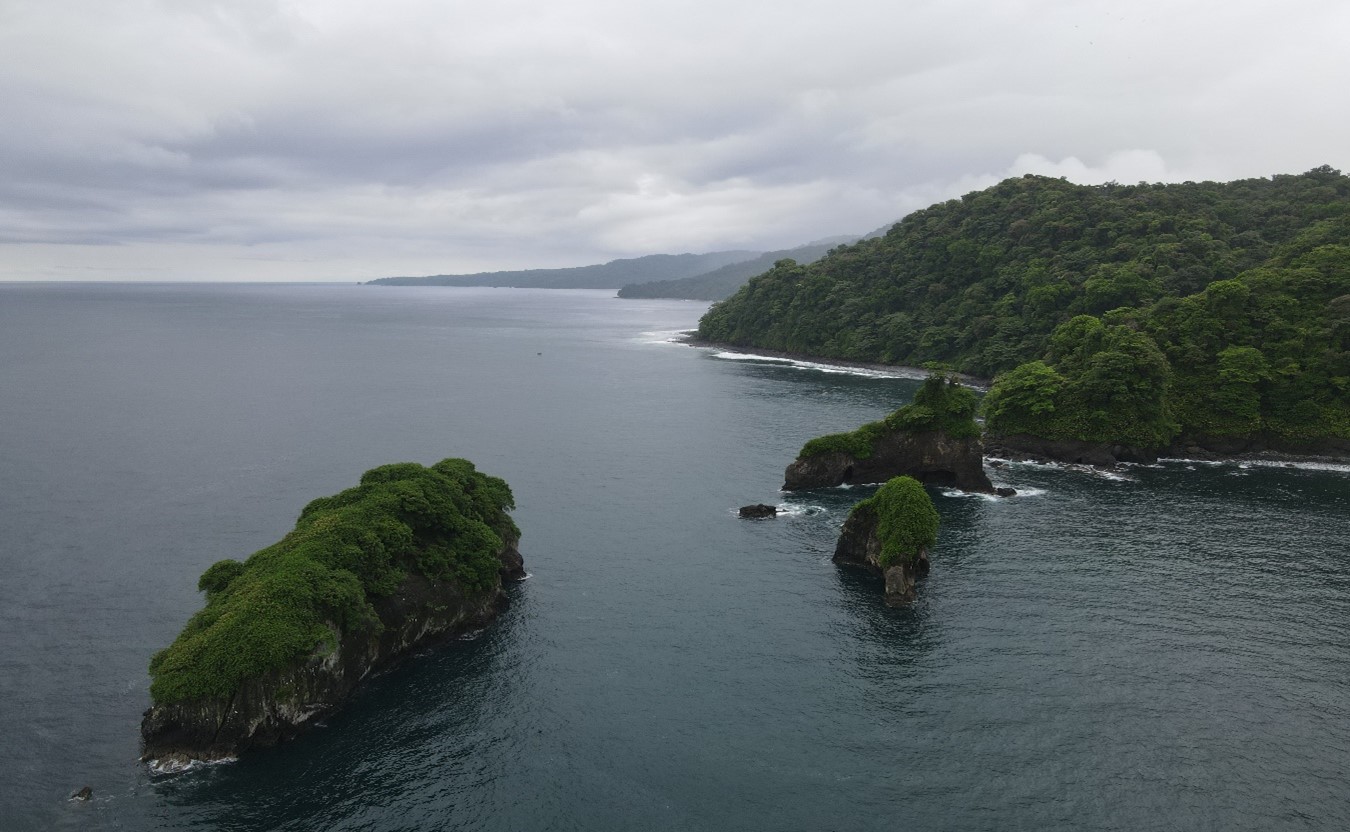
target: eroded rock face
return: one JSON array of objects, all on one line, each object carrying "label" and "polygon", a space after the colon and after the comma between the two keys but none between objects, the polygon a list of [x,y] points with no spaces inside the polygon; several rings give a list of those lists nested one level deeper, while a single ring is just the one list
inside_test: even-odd
[{"label": "eroded rock face", "polygon": [[785,472],[784,490],[800,490],[831,487],[843,484],[884,482],[894,477],[908,475],[925,484],[958,488],[967,492],[994,493],[994,488],[983,469],[983,446],[978,438],[954,439],[939,431],[913,432],[895,431],[875,440],[871,457],[860,459],[843,452],[834,452],[799,458],[789,465]]},{"label": "eroded rock face", "polygon": [[[247,681],[230,698],[211,698],[153,706],[145,712],[141,728],[144,759],[161,770],[171,771],[197,761],[227,760],[246,750],[270,746],[292,738],[342,704],[363,679],[375,671],[391,665],[421,645],[488,623],[506,604],[506,595],[500,587],[485,597],[465,598],[453,583],[429,580],[420,574],[410,573],[395,593],[374,603],[385,629],[380,634],[342,634],[333,626],[333,645],[320,645],[308,658],[281,671]],[[513,540],[499,554],[503,581],[524,579],[523,559]]]},{"label": "eroded rock face", "polygon": [[885,599],[888,604],[897,605],[912,602],[916,597],[915,589],[917,580],[928,574],[930,565],[927,549],[920,549],[913,561],[904,561],[883,569],[880,559],[882,545],[877,533],[878,521],[876,512],[861,506],[852,512],[843,527],[833,558],[835,563],[845,566],[865,569],[882,577],[885,583]]}]

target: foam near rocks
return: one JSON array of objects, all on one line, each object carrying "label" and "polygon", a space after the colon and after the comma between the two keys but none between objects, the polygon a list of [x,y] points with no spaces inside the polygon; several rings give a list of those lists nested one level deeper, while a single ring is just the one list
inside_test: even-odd
[{"label": "foam near rocks", "polygon": [[926,377],[927,371],[908,368],[897,368],[893,369],[874,367],[853,366],[803,360],[786,357],[761,355],[724,350],[712,351],[712,357],[719,360],[769,363],[804,370],[808,370],[831,374],[851,375],[871,378],[920,380]]}]

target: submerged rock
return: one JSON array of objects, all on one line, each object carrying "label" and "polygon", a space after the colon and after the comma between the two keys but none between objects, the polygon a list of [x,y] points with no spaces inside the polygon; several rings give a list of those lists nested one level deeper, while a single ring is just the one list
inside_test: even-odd
[{"label": "submerged rock", "polygon": [[776,506],[764,504],[754,504],[741,507],[737,515],[742,518],[754,518],[752,519],[775,517],[779,511]]},{"label": "submerged rock", "polygon": [[[503,511],[511,506],[510,491],[502,481],[478,473],[464,460],[446,460],[431,468],[406,464],[367,471],[360,487],[311,503],[290,535],[244,562],[222,561],[202,575],[208,603],[174,644],[151,662],[153,704],[142,720],[143,759],[162,770],[179,770],[193,763],[231,759],[248,750],[274,745],[295,736],[340,706],[365,678],[427,644],[488,623],[506,603],[503,581],[525,578],[516,528]],[[310,645],[277,662],[267,638]],[[295,620],[315,622],[316,629],[288,629]],[[257,655],[269,656],[270,664],[259,666]],[[307,589],[316,594],[313,603],[302,597]]]},{"label": "submerged rock", "polygon": [[911,477],[898,477],[889,481],[871,498],[856,505],[845,522],[832,559],[839,565],[865,569],[881,576],[884,581],[886,602],[893,605],[914,601],[917,580],[929,573],[929,549],[935,543],[938,521],[936,509],[921,485]]}]

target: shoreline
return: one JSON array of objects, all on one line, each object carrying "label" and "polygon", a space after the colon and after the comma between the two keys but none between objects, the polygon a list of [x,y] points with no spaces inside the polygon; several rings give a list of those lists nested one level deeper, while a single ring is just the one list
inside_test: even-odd
[{"label": "shoreline", "polygon": [[[1183,449],[1177,446],[1192,443],[1178,442],[1159,451],[1156,457],[1160,460],[1211,463],[1237,462],[1294,463],[1318,463],[1338,465],[1350,464],[1350,454],[1329,449],[1326,453],[1285,451],[1266,448],[1252,451],[1222,452],[1199,446],[1185,449],[1183,454],[1173,453]],[[829,358],[794,352],[742,346],[700,339],[696,335],[697,330],[687,330],[678,334],[671,342],[692,347],[706,349],[718,349],[752,356],[828,366],[883,372],[913,374],[915,378],[923,378],[929,371],[924,368]],[[961,383],[986,392],[993,380],[960,373],[954,373]],[[1046,455],[1019,451],[1010,456],[1021,461],[1038,461]],[[1109,465],[1097,465],[1093,467],[1112,468],[1136,463],[1117,460]],[[1003,455],[991,458],[1011,458]],[[1102,443],[1103,447],[1109,447],[1109,443]]]},{"label": "shoreline", "polygon": [[[754,356],[828,366],[884,372],[912,374],[920,381],[931,371],[925,368],[906,365],[886,364],[816,356],[808,354],[754,347],[748,347],[699,339],[696,335],[697,330],[685,330],[675,337],[671,342],[696,348],[717,349]],[[952,372],[954,376],[964,385],[986,391],[993,380]]]},{"label": "shoreline", "polygon": [[1261,467],[1297,467],[1307,465],[1350,466],[1350,455],[1302,454],[1267,450],[1224,454],[1210,453],[1204,456],[1190,455],[1175,455],[1164,449],[1153,462],[1143,462],[1118,460],[1110,465],[1072,462],[1036,454],[1015,451],[1005,448],[999,448],[994,452],[985,454],[986,462],[1021,463],[1036,465],[1071,466],[1081,466],[1106,470],[1136,467],[1155,467],[1161,464],[1181,464],[1196,465],[1255,464]]}]

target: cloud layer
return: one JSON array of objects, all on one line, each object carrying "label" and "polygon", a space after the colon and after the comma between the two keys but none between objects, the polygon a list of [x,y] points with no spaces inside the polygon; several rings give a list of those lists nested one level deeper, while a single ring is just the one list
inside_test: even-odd
[{"label": "cloud layer", "polygon": [[378,5],[340,0],[108,0],[58,3],[0,0],[0,279],[362,279],[383,275],[571,265],[657,252],[786,247],[824,236],[871,230],[925,205],[1029,171],[1083,182],[1238,178],[1350,164],[1350,111],[1339,103],[1350,76],[1350,6],[1335,2],[1135,3],[965,0],[932,2],[666,0],[658,3],[402,0]]}]

